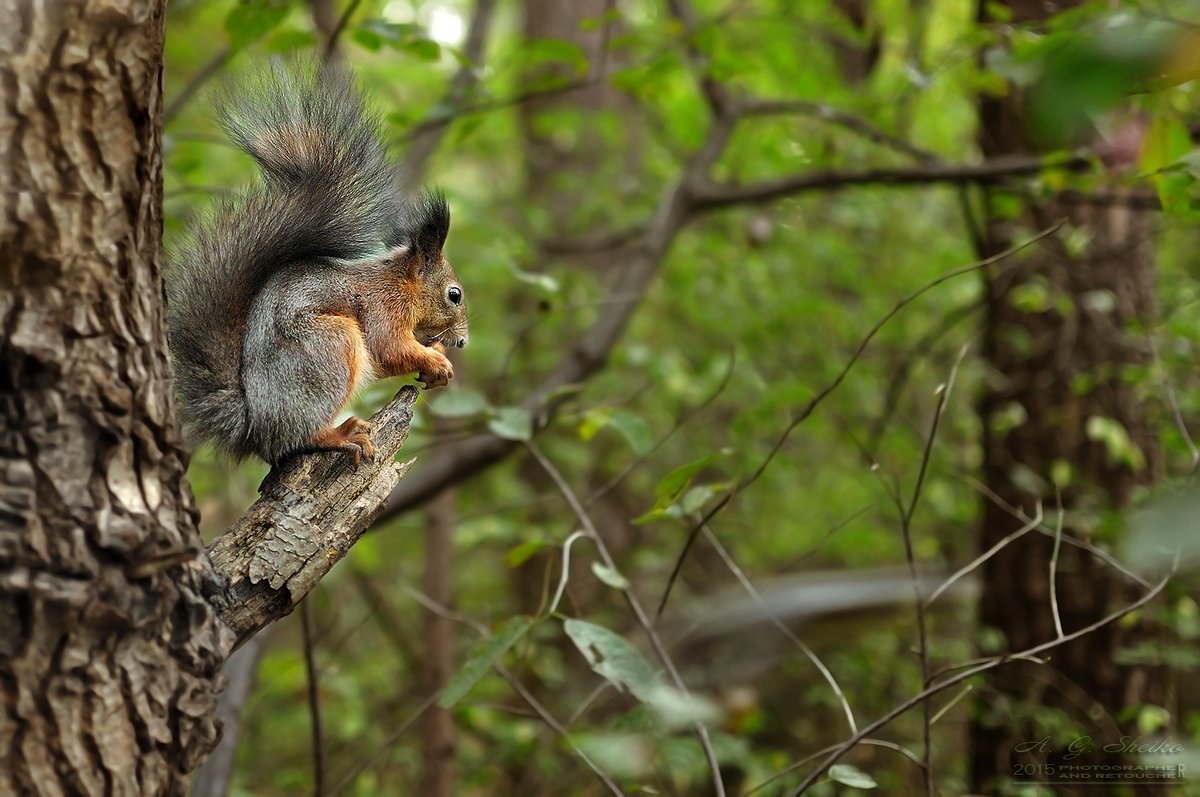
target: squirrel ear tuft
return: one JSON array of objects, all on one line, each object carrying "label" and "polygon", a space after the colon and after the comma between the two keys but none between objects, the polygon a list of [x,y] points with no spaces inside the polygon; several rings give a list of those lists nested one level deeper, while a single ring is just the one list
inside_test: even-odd
[{"label": "squirrel ear tuft", "polygon": [[411,211],[410,234],[415,245],[428,260],[435,261],[439,259],[447,237],[450,223],[450,210],[442,192],[431,191],[426,193],[413,203]]}]

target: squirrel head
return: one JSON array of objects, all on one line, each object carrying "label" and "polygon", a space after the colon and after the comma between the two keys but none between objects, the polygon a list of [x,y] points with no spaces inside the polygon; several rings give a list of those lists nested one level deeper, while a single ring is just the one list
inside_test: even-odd
[{"label": "squirrel head", "polygon": [[417,287],[417,293],[414,335],[425,346],[439,340],[448,348],[465,346],[469,338],[465,294],[452,266],[444,257],[443,250],[450,223],[450,213],[444,195],[431,191],[406,208],[403,227],[407,254],[403,261],[408,276]]}]

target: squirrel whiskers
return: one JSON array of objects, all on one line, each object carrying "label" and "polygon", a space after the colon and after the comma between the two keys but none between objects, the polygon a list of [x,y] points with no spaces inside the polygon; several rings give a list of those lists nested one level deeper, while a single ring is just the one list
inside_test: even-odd
[{"label": "squirrel whiskers", "polygon": [[398,189],[395,165],[388,159],[378,124],[348,75],[337,68],[275,65],[225,93],[221,105],[221,122],[233,141],[255,159],[262,172],[262,183],[220,203],[168,263],[168,325],[187,434],[195,441],[211,440],[218,449],[236,460],[254,454],[272,463],[304,450],[344,450],[356,460],[373,454],[365,422],[353,417],[335,428],[331,424],[360,386],[372,379],[415,372],[427,388],[446,384],[454,374],[444,346],[464,346],[468,339],[465,292],[442,252],[449,228],[449,208],[439,192],[408,199]]}]

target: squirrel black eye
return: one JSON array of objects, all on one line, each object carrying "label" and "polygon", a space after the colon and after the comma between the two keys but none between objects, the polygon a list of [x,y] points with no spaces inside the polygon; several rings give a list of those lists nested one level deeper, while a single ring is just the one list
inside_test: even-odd
[{"label": "squirrel black eye", "polygon": [[460,288],[456,286],[450,286],[447,290],[447,297],[450,302],[455,305],[459,305],[462,300],[462,292]]}]

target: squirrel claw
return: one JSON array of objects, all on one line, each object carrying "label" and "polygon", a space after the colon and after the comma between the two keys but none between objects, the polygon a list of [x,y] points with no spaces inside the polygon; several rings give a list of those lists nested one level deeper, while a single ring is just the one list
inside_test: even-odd
[{"label": "squirrel claw", "polygon": [[418,381],[422,382],[426,390],[436,387],[445,386],[453,376],[453,367],[449,360],[444,354],[444,347],[436,341],[430,346],[436,353],[432,360],[433,368],[419,371],[417,375]]},{"label": "squirrel claw", "polygon": [[449,380],[453,372],[442,371],[429,373],[425,372],[419,372],[417,376],[418,381],[422,382],[426,390],[433,388],[447,385]]},{"label": "squirrel claw", "polygon": [[327,429],[313,437],[313,443],[320,449],[343,451],[347,453],[356,467],[361,464],[364,455],[369,459],[374,458],[375,449],[367,433],[371,429],[370,424],[355,417],[350,417],[335,429]]},{"label": "squirrel claw", "polygon": [[346,436],[342,448],[350,453],[355,466],[359,466],[364,455],[369,459],[374,459],[375,449],[367,433],[371,430],[370,423],[352,416],[337,427],[337,431]]}]

